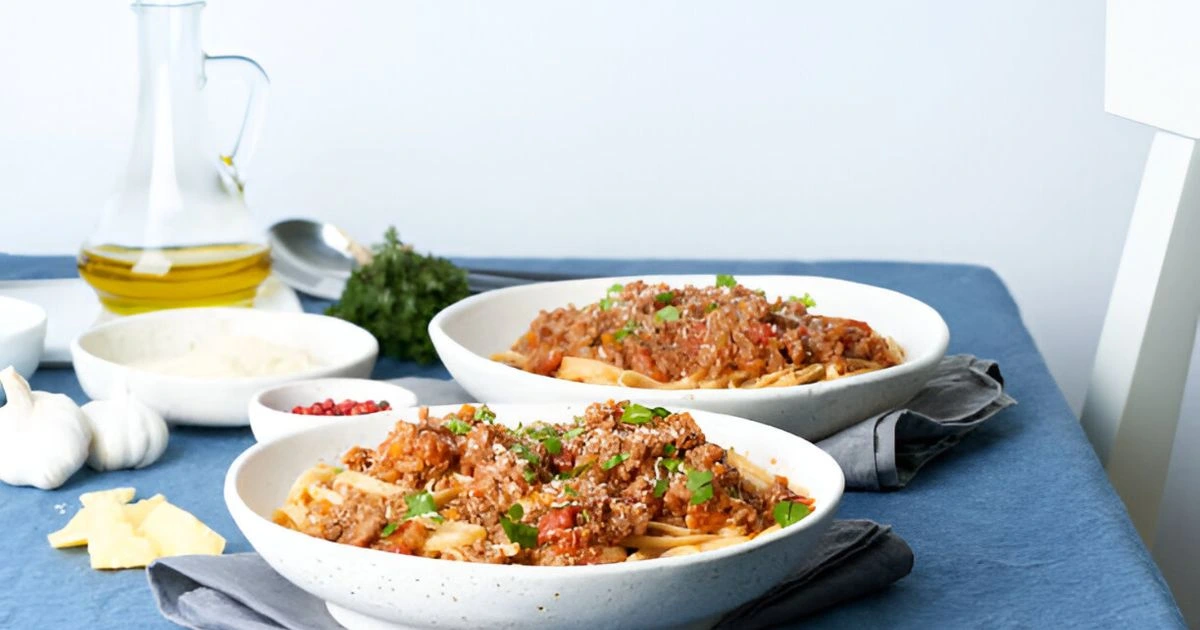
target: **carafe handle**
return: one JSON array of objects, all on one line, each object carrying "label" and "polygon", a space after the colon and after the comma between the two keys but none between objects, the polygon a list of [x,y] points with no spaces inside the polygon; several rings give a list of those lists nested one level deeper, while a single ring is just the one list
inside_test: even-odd
[{"label": "carafe handle", "polygon": [[269,79],[264,69],[254,59],[237,55],[205,55],[205,74],[212,68],[229,68],[231,72],[238,72],[248,85],[249,92],[247,105],[238,136],[235,140],[232,149],[226,154],[221,155],[222,162],[230,169],[232,176],[239,187],[244,187],[244,171],[255,150],[265,116],[269,89]]}]

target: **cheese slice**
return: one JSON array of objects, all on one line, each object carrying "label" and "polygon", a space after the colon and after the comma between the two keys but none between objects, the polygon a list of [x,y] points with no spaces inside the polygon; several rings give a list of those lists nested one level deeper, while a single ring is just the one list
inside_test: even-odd
[{"label": "cheese slice", "polygon": [[91,567],[95,569],[118,569],[144,567],[157,558],[158,554],[152,542],[135,534],[133,526],[125,521],[104,521],[97,524],[89,533],[88,549]]},{"label": "cheese slice", "polygon": [[88,541],[88,534],[90,513],[87,508],[81,508],[63,528],[48,535],[48,541],[53,548],[65,548],[86,545]]},{"label": "cheese slice", "polygon": [[90,507],[95,504],[102,502],[114,502],[118,504],[125,504],[130,502],[135,495],[135,489],[131,487],[123,487],[102,491],[98,491],[86,493],[80,496],[80,500],[84,507]]},{"label": "cheese slice", "polygon": [[165,501],[153,508],[141,524],[140,534],[152,542],[161,557],[195,554],[220,555],[225,547],[225,539],[209,528],[190,513]]},{"label": "cheese slice", "polygon": [[[98,511],[94,504],[103,502],[111,505],[114,501],[103,499],[92,499],[93,508],[84,507],[80,509],[63,528],[46,536],[52,548],[64,548],[80,546],[88,544],[88,533],[92,525],[93,515]],[[156,507],[165,501],[165,497],[159,494],[147,499],[142,500],[135,503],[121,506],[123,519],[135,528],[139,526],[148,514]],[[102,516],[112,516],[113,512],[101,509]]]},{"label": "cheese slice", "polygon": [[161,494],[157,494],[149,498],[141,500],[136,503],[123,506],[124,518],[132,525],[136,528],[140,526],[147,516],[157,507],[161,504],[165,503],[165,497]]}]

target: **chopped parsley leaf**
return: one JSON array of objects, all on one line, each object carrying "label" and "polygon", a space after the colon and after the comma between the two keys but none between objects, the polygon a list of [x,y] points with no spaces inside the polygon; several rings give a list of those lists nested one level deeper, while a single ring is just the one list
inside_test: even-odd
[{"label": "chopped parsley leaf", "polygon": [[655,300],[657,302],[665,304],[670,304],[673,300],[675,295],[673,291],[666,291],[656,295]]},{"label": "chopped parsley leaf", "polygon": [[654,416],[653,412],[650,408],[634,403],[630,403],[625,406],[620,420],[624,423],[639,425],[650,423]]},{"label": "chopped parsley leaf", "polygon": [[502,516],[500,520],[502,528],[509,540],[524,548],[531,549],[537,547],[538,528],[518,522],[524,515],[524,511],[520,504],[514,504],[509,510],[507,516]]},{"label": "chopped parsley leaf", "polygon": [[667,417],[671,415],[670,411],[662,407],[656,407],[651,410],[652,414],[657,417],[663,418]]},{"label": "chopped parsley leaf", "polygon": [[405,501],[408,509],[405,515],[405,520],[418,517],[427,517],[439,522],[443,520],[441,516],[437,514],[437,507],[433,496],[428,490],[405,496]]},{"label": "chopped parsley leaf", "polygon": [[788,302],[800,302],[807,308],[813,308],[817,305],[815,299],[806,291],[803,296],[799,297],[793,295],[788,298]]},{"label": "chopped parsley leaf", "polygon": [[683,461],[679,459],[669,458],[667,459],[663,459],[661,462],[664,468],[671,472],[678,472],[680,466]]},{"label": "chopped parsley leaf", "polygon": [[484,421],[492,424],[496,418],[496,414],[490,410],[487,405],[481,405],[476,411],[474,419],[478,421]]},{"label": "chopped parsley leaf", "polygon": [[556,479],[563,480],[571,479],[577,477],[590,468],[593,462],[589,461],[582,464],[575,466],[572,470],[558,473],[555,477]]},{"label": "chopped parsley leaf", "polygon": [[784,500],[777,503],[773,510],[773,516],[776,521],[783,529],[801,520],[807,516],[813,511],[806,504]]},{"label": "chopped parsley leaf", "polygon": [[657,498],[661,498],[669,488],[669,483],[667,479],[663,478],[656,481],[653,491],[653,495]]},{"label": "chopped parsley leaf", "polygon": [[602,464],[602,470],[610,470],[630,458],[630,453],[618,453],[610,458]]},{"label": "chopped parsley leaf", "polygon": [[577,492],[572,486],[566,485],[563,489],[565,494],[569,496],[578,496]]},{"label": "chopped parsley leaf", "polygon": [[677,307],[669,305],[658,310],[655,314],[655,321],[665,322],[676,321],[680,319],[680,313]]},{"label": "chopped parsley leaf", "polygon": [[632,333],[636,332],[638,325],[634,320],[628,320],[624,326],[624,327],[615,332],[613,336],[615,341],[619,342]]},{"label": "chopped parsley leaf", "polygon": [[395,532],[399,525],[400,524],[396,522],[387,523],[381,531],[379,535],[380,538],[385,538],[389,536]]},{"label": "chopped parsley leaf", "polygon": [[562,444],[559,438],[555,437],[548,437],[541,441],[549,454],[554,455],[559,455],[562,451]]},{"label": "chopped parsley leaf", "polygon": [[601,311],[606,311],[611,309],[615,301],[612,297],[605,297],[600,299],[598,305]]},{"label": "chopped parsley leaf", "polygon": [[520,457],[531,464],[536,465],[540,464],[540,456],[531,450],[523,443],[517,442],[509,448]]},{"label": "chopped parsley leaf", "polygon": [[713,311],[717,310],[719,306],[717,302],[712,302],[706,306],[705,312],[710,313]]},{"label": "chopped parsley leaf", "polygon": [[717,274],[716,279],[716,287],[727,287],[731,288],[737,285],[735,278],[729,274]]},{"label": "chopped parsley leaf", "polygon": [[443,426],[456,435],[465,435],[471,431],[471,425],[455,417],[443,424]]},{"label": "chopped parsley leaf", "polygon": [[623,285],[619,283],[615,283],[607,289],[607,293],[611,294],[614,293],[621,293],[623,290]]},{"label": "chopped parsley leaf", "polygon": [[672,444],[668,443],[663,448],[664,454],[669,456],[674,455],[677,451],[676,447]]},{"label": "chopped parsley leaf", "polygon": [[563,439],[567,440],[571,440],[585,432],[586,429],[583,427],[578,427],[573,429],[572,429],[563,434]]},{"label": "chopped parsley leaf", "polygon": [[532,484],[537,480],[537,474],[533,470],[529,469],[525,469],[522,471],[522,475],[526,482]]},{"label": "chopped parsley leaf", "polygon": [[586,510],[580,511],[579,518],[580,522],[585,524],[591,521],[591,517],[590,513]]},{"label": "chopped parsley leaf", "polygon": [[687,474],[687,488],[691,494],[690,503],[694,505],[700,504],[712,498],[713,494],[713,489],[712,485],[713,475],[712,471],[690,470]]},{"label": "chopped parsley leaf", "polygon": [[339,474],[343,472],[344,472],[344,468],[340,467],[334,467],[333,469],[335,474]]}]

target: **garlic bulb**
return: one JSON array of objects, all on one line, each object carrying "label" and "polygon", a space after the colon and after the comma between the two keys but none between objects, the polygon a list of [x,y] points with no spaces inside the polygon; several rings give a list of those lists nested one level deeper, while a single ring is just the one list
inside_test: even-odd
[{"label": "garlic bulb", "polygon": [[126,389],[123,394],[115,399],[93,401],[84,405],[82,409],[91,427],[92,434],[91,451],[86,463],[95,470],[102,471],[145,467],[156,461],[166,449],[168,438],[168,428],[162,416],[132,396]]},{"label": "garlic bulb", "polygon": [[82,466],[87,457],[91,436],[90,426],[80,408],[66,395],[31,391],[29,384],[11,366],[0,372],[0,383],[8,400],[0,410],[0,480],[8,484],[32,486],[47,490],[59,487]]}]

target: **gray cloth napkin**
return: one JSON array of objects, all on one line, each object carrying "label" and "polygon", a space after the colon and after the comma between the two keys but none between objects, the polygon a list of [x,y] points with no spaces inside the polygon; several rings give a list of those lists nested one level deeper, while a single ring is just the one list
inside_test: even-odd
[{"label": "gray cloth napkin", "polygon": [[[1003,378],[996,363],[969,355],[952,355],[943,359],[924,388],[900,408],[865,420],[821,441],[817,445],[836,460],[845,474],[847,489],[872,491],[896,489],[905,486],[922,466],[937,455],[956,444],[970,431],[1015,401],[1003,391]],[[471,401],[472,397],[454,381],[416,377],[406,377],[391,381],[414,392],[423,406]]]},{"label": "gray cloth napkin", "polygon": [[969,355],[952,355],[943,359],[923,389],[900,408],[871,418],[820,441],[817,446],[831,455],[843,469],[848,489],[876,491],[903,488],[922,466],[939,454],[959,442],[965,435],[998,412],[1016,403],[1003,389],[1003,378],[996,363]]},{"label": "gray cloth napkin", "polygon": [[[296,630],[328,630],[340,628],[317,597],[304,592],[274,572],[256,553],[246,553],[221,556],[175,556],[154,561],[147,569],[148,580],[160,611],[167,619],[184,627],[206,630],[260,630],[284,628]],[[913,564],[913,553],[906,543],[888,527],[866,520],[835,521],[821,540],[815,553],[797,571],[763,596],[727,614],[716,628],[758,629],[798,620],[805,616],[883,588],[909,574]]]}]

